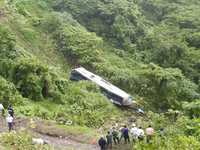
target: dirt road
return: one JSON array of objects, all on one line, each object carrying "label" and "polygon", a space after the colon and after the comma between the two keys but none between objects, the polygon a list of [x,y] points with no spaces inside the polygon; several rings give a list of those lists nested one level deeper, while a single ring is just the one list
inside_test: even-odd
[{"label": "dirt road", "polygon": [[57,150],[99,150],[97,146],[95,145],[80,143],[76,141],[72,140],[69,138],[58,138],[45,135],[40,135],[39,137],[49,142],[49,144]]},{"label": "dirt road", "polygon": [[[15,125],[14,129],[16,130],[20,130],[21,128],[25,128],[27,130],[31,131],[34,136],[34,137],[43,139],[43,140],[47,141],[49,145],[50,145],[56,150],[99,150],[98,146],[96,145],[86,143],[82,143],[78,141],[73,139],[74,138],[70,138],[70,135],[68,136],[63,137],[63,135],[59,137],[59,135],[53,136],[46,134],[40,132],[36,130],[33,130],[28,127],[29,121],[28,119],[23,119],[19,118],[15,120]],[[8,129],[4,119],[3,123],[1,120],[0,127],[0,134],[4,132],[8,132]]]}]

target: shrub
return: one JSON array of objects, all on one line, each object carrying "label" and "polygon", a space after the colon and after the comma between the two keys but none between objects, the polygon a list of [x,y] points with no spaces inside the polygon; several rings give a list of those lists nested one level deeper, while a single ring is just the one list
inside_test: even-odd
[{"label": "shrub", "polygon": [[71,114],[68,119],[72,120],[73,122],[78,124],[81,125],[85,125],[89,127],[97,127],[103,124],[105,119],[106,120],[112,116],[109,115],[111,111],[113,117],[114,116],[118,113],[116,109],[106,98],[99,93],[99,90],[95,92],[96,86],[90,83],[85,82],[81,82],[70,86],[69,90],[68,91],[68,96],[66,97],[66,101],[68,105],[66,108],[66,112],[68,112],[68,114]]},{"label": "shrub", "polygon": [[200,143],[196,138],[189,136],[190,137],[184,136],[173,136],[169,137],[161,138],[157,136],[155,136],[151,144],[147,144],[142,142],[143,143],[138,143],[132,147],[134,147],[134,149],[141,150],[156,150],[154,149],[164,150],[168,149],[173,150],[186,150],[190,149],[197,150],[199,149]]},{"label": "shrub", "polygon": [[15,104],[13,105],[19,104],[17,105],[22,104],[23,100],[23,99],[13,84],[8,81],[7,81],[2,77],[0,75],[0,103],[3,103],[4,106],[8,106],[10,104]]},{"label": "shrub", "polygon": [[183,106],[183,108],[189,116],[193,118],[195,117],[199,118],[197,117],[200,117],[200,100],[195,100],[191,102],[187,102],[183,103],[182,108]]},{"label": "shrub", "polygon": [[23,97],[26,97],[35,100],[40,100],[43,98],[42,91],[44,85],[44,81],[45,75],[46,75],[48,70],[47,67],[45,67],[37,62],[38,61],[30,61],[29,59],[25,60],[27,59],[23,60],[22,60],[15,64],[15,66],[13,70],[13,81],[15,84],[17,88],[21,93]]},{"label": "shrub", "polygon": [[[146,136],[144,141],[142,142],[136,142],[133,147],[134,149],[143,150],[143,149],[152,150],[157,149],[166,150],[170,149],[171,150],[182,150],[192,149],[197,150],[200,145],[199,136],[199,119],[190,119],[179,112],[178,114],[178,111],[173,111],[177,113],[172,115],[172,111],[168,111],[170,112],[159,114],[158,114],[151,112],[147,112],[148,120],[144,118],[143,122],[139,122],[142,127],[144,128],[148,127],[150,123],[155,130],[155,134],[151,143],[146,143]],[[163,136],[160,136],[160,131],[158,131],[162,128],[164,129]]]}]

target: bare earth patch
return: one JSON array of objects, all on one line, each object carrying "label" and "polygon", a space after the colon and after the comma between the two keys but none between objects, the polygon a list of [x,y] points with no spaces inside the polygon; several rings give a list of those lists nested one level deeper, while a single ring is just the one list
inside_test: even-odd
[{"label": "bare earth patch", "polygon": [[[58,128],[52,123],[46,123],[46,122],[41,120],[35,121],[36,126],[35,127],[33,130],[30,126],[30,120],[28,119],[17,118],[15,121],[15,124],[14,129],[16,130],[25,129],[32,132],[33,136],[39,138],[41,138],[46,141],[56,150],[99,150],[98,145],[94,144],[90,144],[89,139],[89,137],[82,135],[77,135],[76,137],[70,133],[69,134],[64,130],[62,128]],[[0,124],[0,132],[8,132],[8,130],[5,122],[1,123]],[[88,143],[87,141],[88,139]]]}]

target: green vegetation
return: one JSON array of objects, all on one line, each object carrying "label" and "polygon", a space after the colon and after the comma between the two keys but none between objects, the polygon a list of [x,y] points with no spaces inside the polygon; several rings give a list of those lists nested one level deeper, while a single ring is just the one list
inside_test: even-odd
[{"label": "green vegetation", "polygon": [[[6,106],[11,102],[14,106],[18,116],[39,117],[48,120],[53,120],[65,125],[68,121],[72,121],[72,125],[85,126],[91,128],[96,128],[101,126],[111,120],[117,120],[128,114],[112,105],[100,92],[99,88],[88,82],[83,82],[75,83],[68,80],[70,74],[70,70],[76,66],[80,65],[100,75],[134,96],[137,102],[143,106],[147,111],[154,111],[153,116],[161,117],[161,119],[152,118],[152,114],[148,114],[149,119],[156,128],[164,127],[172,133],[167,136],[167,141],[157,136],[150,147],[144,143],[140,143],[134,146],[138,149],[155,149],[160,145],[159,149],[187,149],[188,145],[195,148],[199,145],[199,125],[200,107],[199,103],[200,95],[200,2],[196,0],[87,0],[0,0],[0,102]],[[176,111],[181,112],[181,119],[175,120],[168,118]],[[24,137],[24,143],[26,142],[27,137]],[[179,126],[180,122],[184,126]]]},{"label": "green vegetation", "polygon": [[16,133],[15,132],[11,133],[6,133],[2,134],[0,138],[1,140],[1,142],[3,146],[1,149],[5,150],[8,149],[15,149],[20,150],[24,149],[29,150],[35,150],[39,149],[46,150],[54,150],[48,146],[38,145],[33,145],[32,142],[32,137],[29,132],[24,131],[20,131]]},{"label": "green vegetation", "polygon": [[[170,111],[164,114],[156,114],[151,112],[148,114],[149,118],[150,121],[140,122],[139,124],[144,127],[146,127],[150,124],[152,124],[155,128],[157,132],[156,133],[151,144],[147,144],[146,142],[139,142],[134,145],[134,149],[140,149],[138,150],[149,149],[147,150],[159,149],[163,150],[168,149],[176,150],[177,149],[185,149],[183,150],[191,149],[198,150],[199,148],[200,143],[199,138],[199,119],[190,119],[179,112],[177,115],[177,112]],[[165,127],[164,130],[164,136],[160,136],[159,129]]]}]

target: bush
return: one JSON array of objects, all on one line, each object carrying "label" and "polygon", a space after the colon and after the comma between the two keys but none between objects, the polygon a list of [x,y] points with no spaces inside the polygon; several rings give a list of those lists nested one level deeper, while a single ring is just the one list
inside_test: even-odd
[{"label": "bush", "polygon": [[112,112],[112,116],[114,116],[119,113],[118,112],[114,106],[103,96],[99,93],[99,90],[94,90],[98,88],[94,85],[90,83],[84,82],[83,82],[71,85],[68,91],[68,96],[66,97],[66,101],[68,105],[66,108],[66,112],[71,115],[68,116],[68,119],[72,120],[73,122],[78,124],[81,125],[85,125],[89,127],[97,127],[101,126],[104,122],[106,120],[111,117],[109,112]]},{"label": "bush", "polygon": [[197,150],[199,149],[200,143],[196,138],[189,136],[190,137],[184,136],[175,136],[177,135],[169,137],[161,138],[157,136],[155,137],[154,138],[151,144],[147,144],[142,142],[143,143],[138,143],[132,147],[135,149],[140,150],[156,150],[154,149],[164,150],[168,149],[173,150],[186,150],[190,149]]},{"label": "bush", "polygon": [[0,73],[3,77],[12,82],[23,97],[31,99],[35,101],[43,100],[44,99],[48,99],[48,98],[58,103],[62,103],[63,96],[66,92],[66,87],[67,89],[68,84],[67,80],[64,80],[53,71],[50,71],[48,67],[45,65],[40,63],[38,60],[34,59],[18,59],[14,61],[10,60],[11,61],[1,61],[0,64]]},{"label": "bush", "polygon": [[23,103],[23,99],[13,84],[8,81],[7,81],[2,77],[0,75],[0,104],[1,102],[4,106],[8,106],[9,104],[18,105]]},{"label": "bush", "polygon": [[196,118],[200,117],[200,100],[194,100],[191,102],[187,102],[183,103],[182,108],[183,106],[183,108],[186,112],[191,118],[198,117]]},{"label": "bush", "polygon": [[[144,141],[142,142],[136,142],[136,144],[134,144],[133,149],[144,150],[142,149],[152,150],[157,149],[166,150],[170,149],[171,150],[182,150],[192,149],[197,150],[200,145],[199,136],[199,119],[190,119],[182,114],[181,112],[175,111],[168,111],[168,112],[160,114],[149,112],[147,113],[148,119],[144,119],[143,122],[138,122],[138,125],[142,126],[144,128],[148,127],[148,125],[152,125],[152,126],[155,130],[155,134],[151,143],[146,143],[146,136]],[[164,129],[163,136],[160,136],[160,131],[158,131],[162,128]]]},{"label": "bush", "polygon": [[26,59],[25,60],[21,60],[16,63],[15,64],[13,71],[13,81],[15,84],[17,88],[21,93],[23,97],[29,98],[35,100],[41,100],[43,97],[42,92],[44,85],[44,79],[46,75],[48,70],[47,67],[45,67],[37,62],[37,61]]}]

